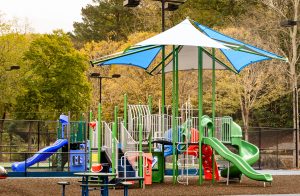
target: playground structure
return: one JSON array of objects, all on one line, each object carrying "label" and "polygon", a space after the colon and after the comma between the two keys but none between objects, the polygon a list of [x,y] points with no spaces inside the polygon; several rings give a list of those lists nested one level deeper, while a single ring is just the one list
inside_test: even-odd
[{"label": "playground structure", "polygon": [[[63,168],[67,164],[69,158],[70,163],[69,168],[70,172],[83,171],[91,170],[93,163],[101,163],[104,171],[117,173],[116,180],[138,180],[142,183],[149,184],[153,182],[163,182],[165,173],[166,162],[166,158],[172,155],[175,149],[177,156],[175,168],[177,183],[188,184],[191,176],[200,176],[202,171],[205,180],[219,180],[220,176],[225,177],[240,179],[242,174],[252,179],[262,181],[271,182],[272,178],[270,175],[260,174],[250,167],[257,161],[259,156],[259,151],[257,147],[243,140],[241,127],[234,122],[231,117],[220,117],[214,119],[215,125],[215,137],[211,136],[212,124],[212,119],[207,116],[202,116],[201,121],[202,136],[201,150],[202,154],[201,165],[202,163],[201,171],[199,171],[199,159],[200,153],[198,148],[199,138],[198,116],[194,116],[198,111],[191,105],[189,101],[182,105],[179,110],[180,117],[176,118],[177,131],[174,137],[178,138],[174,150],[172,140],[173,136],[172,125],[172,116],[165,114],[151,114],[151,97],[149,97],[149,105],[131,105],[127,103],[127,94],[124,97],[124,111],[127,111],[122,118],[117,116],[117,107],[115,110],[115,120],[111,124],[101,120],[101,107],[99,104],[98,119],[89,123],[90,132],[88,141],[84,141],[84,133],[85,129],[68,134],[72,122],[68,122],[68,116],[60,115],[60,127],[57,133],[58,137],[56,142],[50,146],[42,149],[32,157],[22,162],[13,163],[12,170],[16,172],[24,172],[25,169],[37,163],[46,159],[56,152],[60,150],[64,152],[69,152],[67,159],[63,153],[58,155],[61,162],[59,168]],[[217,162],[213,150],[219,154],[218,158],[222,158],[233,163],[229,169],[225,169],[219,174]],[[225,145],[230,145],[234,147],[238,150],[238,155],[231,152]],[[85,126],[86,122],[76,128]],[[90,116],[92,120],[92,112]]]},{"label": "playground structure", "polygon": [[[88,142],[85,138],[85,121],[73,122],[69,122],[69,117],[62,114],[59,119],[59,125],[57,129],[57,140],[53,144],[42,149],[36,153],[31,157],[20,162],[16,162],[12,164],[11,168],[13,172],[25,172],[29,167],[46,160],[55,154],[57,157],[57,161],[54,165],[56,171],[64,171],[64,168],[67,162],[68,164],[68,170],[72,172],[79,171],[85,171],[87,167],[87,163],[89,160],[86,154],[89,148]],[[73,131],[71,131],[71,126],[72,128]]]},{"label": "playground structure", "polygon": [[[164,180],[166,158],[171,155],[174,150],[178,156],[176,163],[176,178],[178,183],[188,184],[189,177],[200,175],[198,159],[200,155],[198,147],[199,139],[199,128],[197,124],[198,118],[191,116],[192,107],[189,102],[185,104],[186,108],[180,109],[181,116],[176,119],[178,126],[178,130],[176,136],[178,140],[174,149],[172,141],[171,116],[159,114],[151,114],[151,105],[128,105],[125,100],[124,106],[124,110],[129,112],[124,114],[124,118],[115,118],[114,122],[110,123],[111,127],[105,122],[102,122],[102,132],[104,135],[102,144],[101,163],[107,164],[112,166],[112,171],[118,173],[117,178],[123,180],[148,179],[150,184],[151,182],[146,175],[152,170],[152,182],[163,182]],[[203,136],[201,145],[204,180],[219,180],[220,178],[216,161],[213,153],[213,149],[224,159],[229,161],[234,164],[221,172],[221,176],[227,178],[235,178],[240,180],[242,174],[252,179],[267,182],[272,182],[272,176],[267,174],[261,174],[255,171],[251,166],[258,160],[259,154],[258,148],[250,143],[242,140],[242,131],[239,125],[234,122],[231,117],[223,117],[214,119],[216,125],[215,130],[216,137],[212,137],[212,119],[204,115],[201,119],[201,127]],[[235,147],[238,151],[238,155],[230,151],[224,144]],[[146,156],[146,152],[153,154],[153,161],[151,156]],[[118,130],[119,135],[113,133]],[[124,119],[128,119],[126,124]],[[115,146],[118,150],[113,150]],[[132,127],[127,130],[126,127]],[[126,94],[124,99],[127,100]]]},{"label": "playground structure", "polygon": [[[91,170],[94,162],[103,166],[103,171],[117,173],[115,181],[139,181],[141,185],[156,182],[164,182],[165,171],[171,165],[166,163],[167,157],[172,156],[172,167],[173,183],[189,184],[190,176],[199,176],[199,185],[205,180],[218,181],[220,177],[241,179],[242,174],[254,180],[272,183],[272,175],[259,173],[251,167],[259,158],[259,149],[254,145],[242,139],[242,128],[233,121],[231,117],[215,117],[215,67],[224,65],[215,59],[215,48],[226,49],[233,47],[240,53],[240,49],[248,51],[248,54],[259,55],[270,58],[280,58],[273,54],[263,51],[248,50],[249,45],[242,47],[238,45],[232,46],[226,45],[207,38],[212,48],[212,54],[208,55],[206,50],[202,49],[201,40],[194,48],[198,57],[198,107],[194,109],[189,100],[179,108],[178,81],[178,70],[180,51],[185,51],[189,48],[181,48],[181,43],[193,44],[195,40],[184,40],[178,44],[173,44],[172,59],[173,64],[172,115],[167,114],[165,110],[166,106],[164,96],[164,79],[162,79],[162,103],[160,113],[152,114],[152,100],[150,96],[148,105],[129,105],[127,99],[127,95],[124,96],[124,111],[123,118],[119,118],[118,107],[114,111],[114,122],[109,123],[102,120],[100,103],[98,107],[97,120],[92,121],[94,115],[90,111],[88,140],[79,138],[81,134],[87,135],[87,132],[71,135],[70,130],[70,121],[64,115],[60,120],[62,127],[56,142],[50,147],[43,148],[39,153],[46,153],[42,156],[36,155],[22,162],[12,164],[12,170],[22,172],[29,166],[45,159],[58,150],[67,146],[69,167],[69,171],[84,171]],[[202,88],[203,68],[202,59],[204,52],[212,64],[212,117],[203,115],[203,101]],[[144,42],[139,46],[129,50],[127,56],[145,52],[155,50],[151,55],[156,56],[161,49],[165,52],[164,46],[169,43],[162,43],[158,46],[143,46]],[[221,158],[232,163],[229,167],[222,170],[220,174],[217,162]],[[164,77],[165,58],[162,58],[162,77]],[[232,152],[226,146],[236,147],[237,153]],[[63,168],[65,163],[62,155],[61,164]],[[98,61],[93,64],[103,63],[105,61]],[[65,125],[67,129],[67,135],[64,131]],[[194,22],[200,28],[204,27]],[[241,71],[241,65],[236,71]],[[187,26],[191,29],[196,27]],[[188,25],[186,20],[184,25]],[[109,64],[117,64],[110,62]]]}]

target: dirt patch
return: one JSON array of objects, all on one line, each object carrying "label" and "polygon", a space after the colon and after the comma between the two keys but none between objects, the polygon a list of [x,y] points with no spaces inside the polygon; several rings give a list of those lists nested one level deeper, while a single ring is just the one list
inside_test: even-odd
[{"label": "dirt patch", "polygon": [[[196,178],[190,180],[190,186],[179,184],[173,185],[170,178],[166,178],[166,182],[161,184],[154,184],[143,189],[137,188],[133,188],[129,189],[129,195],[152,195],[156,196],[163,195],[169,195],[173,196],[178,195],[226,195],[249,194],[293,194],[300,193],[300,188],[299,184],[300,180],[300,176],[273,176],[274,182],[273,180],[272,186],[263,187],[263,182],[259,182],[251,180],[245,177],[242,179],[242,183],[232,181],[228,187],[225,182],[218,182],[213,184],[207,180],[203,185],[199,186],[198,187]],[[0,180],[0,196],[36,196],[61,195],[61,187],[56,183],[59,181],[68,181],[72,184],[66,187],[66,196],[74,196],[81,195],[81,190],[79,186],[78,178],[9,178],[4,180]],[[123,189],[118,189],[114,190],[110,189],[109,194],[114,196],[123,195]],[[89,192],[91,196],[95,195],[99,195],[99,190]]]}]

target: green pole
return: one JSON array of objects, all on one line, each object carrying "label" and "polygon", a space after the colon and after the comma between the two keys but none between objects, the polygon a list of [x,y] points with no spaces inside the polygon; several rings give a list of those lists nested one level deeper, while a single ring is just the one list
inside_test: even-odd
[{"label": "green pole", "polygon": [[202,173],[202,142],[203,130],[201,124],[201,119],[203,115],[203,65],[202,48],[200,47],[198,47],[198,130],[199,128],[198,137],[199,139],[198,144],[199,158],[198,156],[199,168],[199,184],[200,186],[203,182]]},{"label": "green pole", "polygon": [[[148,96],[148,105],[150,113],[151,115],[152,113],[152,96]],[[152,153],[152,142],[151,144],[152,138],[152,134],[150,131],[149,138],[149,152]]]},{"label": "green pole", "polygon": [[[179,86],[178,69],[178,49],[175,49],[175,90],[176,90],[175,94],[176,98],[175,107],[176,122],[175,128],[176,132],[175,137],[175,141],[177,144],[178,140],[178,124],[179,120],[178,118],[179,114],[178,113],[179,97]],[[177,165],[178,157],[178,153],[176,150],[176,180],[178,176],[178,163]]]},{"label": "green pole", "polygon": [[[142,122],[141,115],[139,112],[138,122],[139,138],[139,160],[138,165],[139,163],[139,168],[138,170],[140,178],[142,175],[143,177],[143,162],[142,147],[142,143],[143,135],[142,130],[143,132],[143,127]],[[140,182],[140,187],[144,186],[143,185],[143,180],[138,181]]]},{"label": "green pole", "polygon": [[[212,48],[212,120],[213,124],[212,131],[212,135],[214,138],[215,134],[215,102],[215,92],[216,84],[215,67],[215,48]],[[215,157],[214,152],[213,150],[212,159],[212,171],[213,169],[212,178],[212,183],[216,182],[215,181],[215,173],[214,175],[215,168],[214,159]]]},{"label": "green pole", "polygon": [[100,165],[101,161],[101,157],[102,143],[102,112],[101,103],[99,103],[98,106],[98,162]]},{"label": "green pole", "polygon": [[127,118],[128,112],[127,114],[128,101],[127,94],[124,94],[124,126],[127,130]]},{"label": "green pole", "polygon": [[176,68],[175,63],[176,65],[175,58],[175,46],[173,46],[173,52],[172,50],[173,56],[173,64],[172,81],[172,144],[173,150],[172,155],[172,170],[173,180],[173,184],[176,184],[176,177],[175,173],[176,169],[176,146],[175,142],[176,128],[175,130],[176,124],[176,120],[175,116],[176,114],[175,109],[176,105],[175,107],[176,100],[175,102],[176,97],[175,95],[176,91],[175,87],[176,81],[175,83],[176,78],[175,71]]},{"label": "green pole", "polygon": [[165,46],[162,46],[162,105],[161,107],[162,115],[165,114]]},{"label": "green pole", "polygon": [[[91,152],[92,145],[92,141],[93,131],[92,127],[89,126],[89,168],[91,171],[92,163],[92,150]],[[90,109],[89,119],[90,123],[92,121],[93,115],[91,110]]]},{"label": "green pole", "polygon": [[116,147],[117,149],[116,145],[117,131],[117,122],[118,118],[117,120],[118,107],[116,106],[115,105],[114,112],[114,120],[112,134],[112,173],[115,173],[116,171]]}]

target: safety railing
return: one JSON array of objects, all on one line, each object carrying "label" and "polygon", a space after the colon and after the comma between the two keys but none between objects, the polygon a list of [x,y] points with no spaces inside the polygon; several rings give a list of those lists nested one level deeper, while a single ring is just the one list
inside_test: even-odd
[{"label": "safety railing", "polygon": [[[189,183],[189,177],[194,176],[196,176],[198,173],[198,160],[196,156],[194,156],[186,155],[185,157],[181,158],[178,159],[177,163],[179,171],[179,174],[177,178],[177,182],[183,184],[188,185]],[[196,151],[193,153],[197,153]]]},{"label": "safety railing", "polygon": [[142,128],[142,139],[144,143],[148,143],[146,142],[149,138],[149,136],[151,128],[150,114],[150,110],[148,105],[128,105],[128,130],[134,140],[138,141],[139,139],[139,129]]},{"label": "safety railing", "polygon": [[154,114],[150,116],[151,126],[152,136],[152,140],[163,140],[171,142],[172,140],[172,134],[171,130],[172,124],[172,118],[171,116],[166,114],[162,115],[158,114]]},{"label": "safety railing", "polygon": [[[230,117],[216,117],[214,121],[215,121],[215,137],[224,143],[231,143],[231,128],[232,118]],[[191,134],[199,134],[198,133],[198,117],[192,117],[192,118]],[[208,126],[204,127],[204,131],[203,135],[204,137],[208,137]],[[198,138],[198,136],[194,135],[191,137],[194,138]],[[197,131],[193,131],[193,129],[196,129]]]},{"label": "safety railing", "polygon": [[124,125],[124,123],[121,123],[120,126],[120,140],[121,148],[124,154],[125,153],[128,151],[137,151],[138,149],[138,142],[133,139],[133,138],[128,131]]},{"label": "safety railing", "polygon": [[106,151],[107,154],[111,161],[112,161],[112,140],[113,142],[112,137],[112,133],[111,128],[108,123],[107,123],[103,121],[102,122],[102,147],[104,151]]},{"label": "safety railing", "polygon": [[[144,177],[144,168],[148,166],[147,158],[142,151],[127,151],[121,159],[121,166],[124,167],[124,178],[125,178],[129,177],[126,175],[129,173],[128,168],[128,166],[132,167],[132,171],[129,172],[133,172],[135,177]],[[142,172],[140,176],[139,174],[139,165],[140,157],[142,157],[143,164],[142,165]],[[128,165],[129,162],[130,165]],[[128,160],[128,163],[127,162]]]},{"label": "safety railing", "polygon": [[132,137],[135,141],[139,141],[139,130],[141,127],[142,135],[142,141],[144,144],[148,143],[149,136],[151,128],[151,115],[147,115],[143,116],[132,118],[129,120],[128,121],[128,131]]}]

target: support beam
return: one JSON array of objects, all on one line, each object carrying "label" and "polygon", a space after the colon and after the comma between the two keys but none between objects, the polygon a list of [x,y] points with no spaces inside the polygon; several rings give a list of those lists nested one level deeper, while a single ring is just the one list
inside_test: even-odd
[{"label": "support beam", "polygon": [[98,144],[98,162],[100,165],[101,161],[101,157],[102,143],[102,110],[101,103],[99,103],[98,106],[98,142],[97,140]]},{"label": "support beam", "polygon": [[202,48],[200,47],[198,47],[198,132],[199,130],[198,135],[199,140],[198,147],[199,157],[198,155],[199,171],[199,177],[198,182],[200,186],[203,182],[202,173],[202,146],[203,130],[201,125],[201,121],[203,114],[203,63]]},{"label": "support beam", "polygon": [[[215,67],[215,48],[212,48],[212,124],[213,122],[212,131],[212,137],[215,137],[215,102],[216,84]],[[215,156],[214,150],[213,149],[212,158],[212,183],[216,182],[215,181],[215,166],[214,162]]]}]

